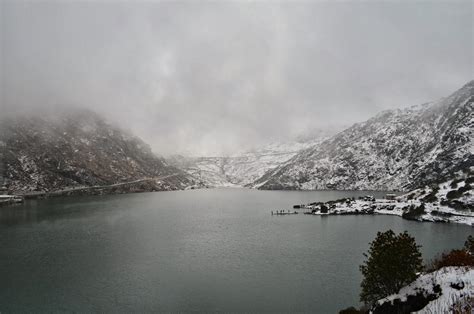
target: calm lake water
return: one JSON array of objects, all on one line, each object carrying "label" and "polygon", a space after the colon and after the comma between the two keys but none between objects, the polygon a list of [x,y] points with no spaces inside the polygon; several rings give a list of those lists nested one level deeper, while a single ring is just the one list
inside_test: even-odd
[{"label": "calm lake water", "polygon": [[340,309],[357,304],[361,277],[358,267],[363,260],[363,254],[378,231],[392,229],[397,232],[408,230],[423,247],[423,256],[427,259],[444,250],[460,247],[473,230],[470,226],[411,222],[392,216],[335,216],[325,217],[301,215],[271,216],[270,210],[291,208],[293,204],[363,195],[368,192],[306,191],[262,191],[242,189],[216,189],[57,199],[30,202],[11,208],[0,208],[0,312],[34,311],[123,312],[175,311],[294,312],[337,313]]}]

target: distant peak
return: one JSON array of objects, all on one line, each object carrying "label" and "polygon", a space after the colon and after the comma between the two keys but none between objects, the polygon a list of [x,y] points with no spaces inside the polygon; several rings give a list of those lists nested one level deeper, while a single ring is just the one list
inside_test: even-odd
[{"label": "distant peak", "polygon": [[467,86],[471,87],[474,87],[474,80],[472,80],[468,82],[464,87],[469,87]]},{"label": "distant peak", "polygon": [[474,80],[471,80],[458,90],[460,91],[468,89],[473,89],[474,87]]}]

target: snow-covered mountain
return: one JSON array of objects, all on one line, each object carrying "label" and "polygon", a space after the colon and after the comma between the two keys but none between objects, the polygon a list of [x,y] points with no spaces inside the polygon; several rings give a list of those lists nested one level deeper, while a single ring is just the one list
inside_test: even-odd
[{"label": "snow-covered mountain", "polygon": [[474,166],[473,148],[474,126],[473,104],[474,96],[474,81],[471,81],[453,94],[438,101],[402,109],[384,111],[365,122],[356,124],[325,141],[300,152],[283,164],[268,172],[252,185],[261,189],[353,189],[398,190],[412,189],[428,184],[447,180],[455,172]]},{"label": "snow-covered mountain", "polygon": [[95,113],[84,110],[71,110],[57,113],[52,116],[26,115],[3,117],[0,123],[0,186],[5,180],[9,189],[16,193],[32,191],[53,191],[83,187],[112,185],[120,183],[120,192],[127,192],[127,186],[122,183],[134,183],[133,190],[171,190],[199,186],[199,181],[185,172],[170,165],[162,157],[157,157],[143,141],[129,133],[108,123]]},{"label": "snow-covered mountain", "polygon": [[265,189],[350,189],[407,190],[450,179],[453,173],[474,166],[473,150],[474,122],[473,106],[474,94],[473,80],[449,97],[433,102],[404,109],[384,111],[368,121],[356,124],[336,135],[337,127],[290,143],[275,143],[234,156],[224,157],[191,157],[175,156],[166,160],[153,154],[148,145],[134,136],[106,122],[100,117],[88,111],[76,111],[57,114],[53,117],[46,115],[3,117],[0,126],[0,186],[6,177],[11,190],[22,191],[45,191],[84,186],[109,185],[147,179],[147,190],[164,190],[206,186],[244,186]]},{"label": "snow-covered mountain", "polygon": [[270,170],[289,160],[302,150],[311,147],[320,143],[335,133],[334,130],[312,130],[313,135],[310,140],[306,139],[292,142],[277,142],[266,145],[260,148],[245,152],[234,156],[226,157],[195,157],[173,156],[167,159],[170,163],[186,171],[203,182],[210,187],[221,187],[225,186],[229,187],[248,186],[252,185],[254,181],[261,177]]}]

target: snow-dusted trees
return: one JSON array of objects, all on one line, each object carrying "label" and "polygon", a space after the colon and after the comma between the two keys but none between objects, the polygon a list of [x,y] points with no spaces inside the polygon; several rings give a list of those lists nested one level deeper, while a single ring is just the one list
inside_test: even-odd
[{"label": "snow-dusted trees", "polygon": [[406,232],[397,235],[391,230],[384,232],[378,232],[377,236],[370,246],[368,253],[363,255],[367,258],[360,267],[360,269],[364,277],[361,284],[362,290],[360,297],[362,302],[367,304],[371,304],[384,297],[398,292],[404,286],[414,281],[417,277],[417,272],[421,271],[423,267],[421,254],[419,250],[420,246],[416,244],[415,239]]}]

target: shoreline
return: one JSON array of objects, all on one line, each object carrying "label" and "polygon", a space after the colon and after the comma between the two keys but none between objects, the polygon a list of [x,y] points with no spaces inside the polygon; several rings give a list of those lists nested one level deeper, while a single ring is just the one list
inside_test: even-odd
[{"label": "shoreline", "polygon": [[[425,203],[418,200],[402,200],[402,196],[397,196],[395,200],[377,199],[370,196],[356,198],[347,198],[325,202],[316,202],[307,204],[293,205],[293,211],[295,208],[307,210],[302,214],[318,216],[351,215],[387,215],[398,216],[404,219],[422,222],[449,223],[455,223],[462,224],[474,227],[474,215],[469,212],[456,210],[447,206],[443,206],[431,203]],[[5,207],[14,206],[27,200],[37,199],[38,200],[60,197],[77,196],[93,196],[156,192],[185,191],[196,190],[218,189],[221,187],[207,187],[201,186],[182,189],[157,189],[153,179],[142,179],[136,181],[120,183],[106,186],[100,186],[80,187],[61,190],[20,193],[4,196],[8,201],[0,202],[0,207]],[[342,192],[381,192],[394,193],[390,191],[343,190]],[[272,190],[270,191],[295,192],[300,190]],[[324,191],[341,191],[339,190],[315,190],[311,192]],[[15,197],[23,199],[20,201],[13,201]],[[423,211],[418,210],[423,203]],[[267,190],[251,189],[249,190],[262,191]]]},{"label": "shoreline", "polygon": [[384,190],[338,190],[326,189],[308,190],[286,189],[279,190],[271,189],[261,189],[242,186],[192,186],[181,189],[176,189],[172,188],[168,189],[163,189],[157,188],[155,179],[146,178],[129,182],[123,182],[110,185],[84,186],[74,187],[70,187],[62,189],[49,191],[14,191],[7,195],[12,197],[17,196],[25,199],[45,199],[55,197],[103,195],[128,194],[153,192],[182,191],[208,189],[245,189],[265,192],[266,191],[291,192],[323,192],[327,191],[350,192],[368,192],[393,193],[400,194],[405,193],[400,191]]},{"label": "shoreline", "polygon": [[403,219],[421,222],[448,223],[454,223],[463,224],[474,227],[474,215],[467,212],[456,210],[447,206],[443,206],[431,203],[423,203],[416,200],[410,201],[375,199],[370,200],[347,198],[334,201],[313,203],[305,205],[294,205],[304,209],[309,209],[303,213],[307,215],[322,216],[351,215],[387,215],[398,216]]},{"label": "shoreline", "polygon": [[[45,199],[55,197],[80,196],[108,195],[152,192],[181,190],[162,184],[158,178],[146,178],[127,182],[122,182],[109,185],[83,186],[73,187],[69,187],[57,190],[47,191],[18,191],[10,192],[13,194],[7,195],[12,197],[15,196],[22,197],[25,199]],[[196,189],[196,187],[192,186],[186,189]]]}]

